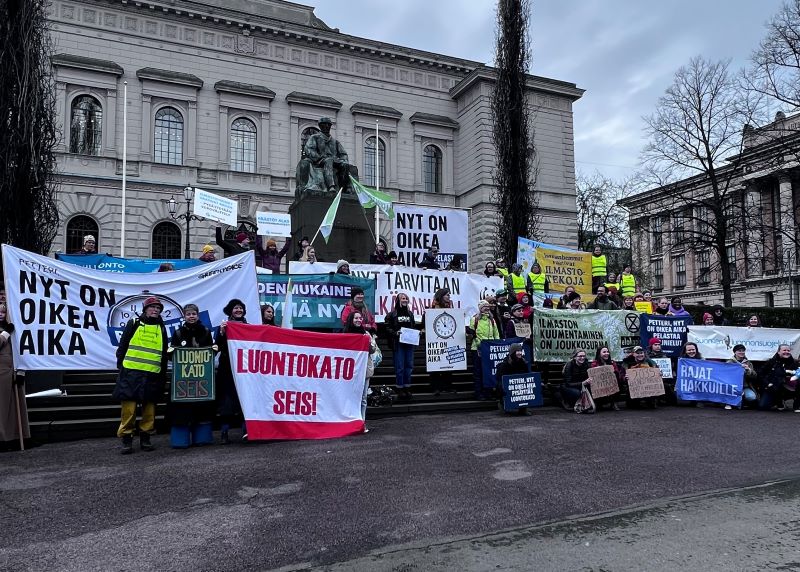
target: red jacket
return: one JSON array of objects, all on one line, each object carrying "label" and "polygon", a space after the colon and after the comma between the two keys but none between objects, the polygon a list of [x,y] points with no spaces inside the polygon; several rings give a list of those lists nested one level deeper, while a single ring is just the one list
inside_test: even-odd
[{"label": "red jacket", "polygon": [[[375,333],[377,332],[377,327],[374,316],[368,309],[365,308],[360,311],[364,318],[363,326],[365,330]],[[341,320],[343,324],[346,324],[349,316],[355,309],[352,304],[352,302],[348,302],[342,312]]]}]

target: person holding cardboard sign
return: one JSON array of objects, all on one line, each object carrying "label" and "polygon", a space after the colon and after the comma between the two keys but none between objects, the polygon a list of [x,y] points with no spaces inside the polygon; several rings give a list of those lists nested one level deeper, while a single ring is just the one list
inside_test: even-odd
[{"label": "person holding cardboard sign", "polygon": [[[639,368],[658,368],[657,364],[653,361],[645,356],[644,350],[642,346],[635,346],[631,354],[622,361],[622,365],[626,381],[628,378],[628,371]],[[630,399],[630,404],[642,405],[646,405],[653,409],[657,408],[657,397],[649,397],[640,399]]]},{"label": "person holding cardboard sign", "polygon": [[413,362],[415,345],[400,342],[401,335],[404,328],[417,330],[417,326],[413,312],[409,309],[409,296],[402,292],[397,294],[393,311],[386,315],[384,322],[388,340],[393,348],[393,356],[397,391],[399,396],[404,399],[411,399],[411,379],[413,371]]},{"label": "person holding cardboard sign", "polygon": [[[590,389],[598,409],[604,404],[610,404],[612,410],[620,411],[615,399],[619,394],[619,389],[622,383],[624,376],[623,372],[619,365],[611,359],[611,355],[610,348],[606,345],[602,345],[596,349],[595,359],[591,362],[589,372]],[[595,396],[596,391],[592,391],[592,369],[598,368],[608,366],[612,368],[613,375],[617,383],[617,392],[606,396]]]}]

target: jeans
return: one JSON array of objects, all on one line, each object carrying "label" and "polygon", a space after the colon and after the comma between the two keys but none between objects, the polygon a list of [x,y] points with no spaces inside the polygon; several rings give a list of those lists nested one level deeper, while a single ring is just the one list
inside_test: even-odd
[{"label": "jeans", "polygon": [[393,356],[396,380],[396,387],[401,388],[410,387],[413,368],[414,346],[409,344],[404,344],[396,342],[394,346],[394,356]]},{"label": "jeans", "polygon": [[563,401],[567,407],[572,408],[580,397],[581,395],[581,390],[575,388],[567,387],[565,383],[559,389]]}]

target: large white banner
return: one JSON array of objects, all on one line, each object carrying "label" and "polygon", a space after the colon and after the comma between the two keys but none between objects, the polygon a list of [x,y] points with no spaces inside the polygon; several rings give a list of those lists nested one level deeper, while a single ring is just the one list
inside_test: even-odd
[{"label": "large white banner", "polygon": [[468,210],[394,203],[393,237],[393,250],[398,253],[399,263],[409,266],[418,266],[428,249],[435,246],[439,249],[438,261],[443,269],[456,254],[460,255],[466,269],[469,251]]},{"label": "large white banner", "polygon": [[[477,305],[479,300],[503,287],[502,279],[498,277],[488,278],[481,274],[473,274],[464,272],[436,271],[403,266],[354,264],[350,266],[351,275],[376,280],[375,315],[377,322],[383,322],[386,315],[394,309],[395,296],[401,292],[407,294],[410,299],[409,307],[417,319],[421,319],[425,310],[431,306],[435,292],[441,288],[450,289],[453,306],[464,313],[467,320],[478,312]],[[336,272],[336,263],[311,263],[291,261],[289,267],[290,274],[310,274]]]},{"label": "large white banner", "polygon": [[724,326],[702,326],[690,325],[688,328],[687,341],[696,343],[703,358],[710,359],[730,359],[733,355],[733,347],[738,344],[745,345],[747,358],[752,361],[766,361],[772,358],[781,344],[787,344],[791,346],[792,355],[797,357],[800,352],[800,330],[772,328],[759,328]]},{"label": "large white banner", "polygon": [[183,305],[193,303],[199,305],[201,321],[209,327],[216,327],[225,317],[222,310],[230,299],[239,298],[245,303],[250,321],[260,322],[259,302],[254,258],[250,252],[180,271],[153,273],[114,273],[87,268],[51,259],[3,244],[2,251],[10,319],[15,325],[13,336],[14,363],[17,368],[27,370],[46,370],[115,369],[117,347],[126,323],[141,313],[144,300],[151,296],[158,296],[164,307],[162,316],[170,336],[183,320]]},{"label": "large white banner", "polygon": [[361,334],[330,334],[281,329],[273,326],[260,326],[240,324],[230,322],[226,332],[231,359],[232,370],[250,439],[315,439],[339,437],[363,432],[364,425],[361,416],[361,400],[365,383],[369,344],[368,336]]}]

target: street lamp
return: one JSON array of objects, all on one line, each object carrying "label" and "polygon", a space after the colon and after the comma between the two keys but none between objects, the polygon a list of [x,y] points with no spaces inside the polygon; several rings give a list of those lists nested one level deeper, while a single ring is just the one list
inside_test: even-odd
[{"label": "street lamp", "polygon": [[168,203],[168,207],[170,215],[173,220],[185,219],[186,223],[186,235],[185,258],[188,259],[191,257],[190,250],[190,222],[193,220],[200,221],[204,221],[205,219],[191,213],[191,203],[193,199],[195,189],[188,184],[183,190],[186,206],[186,213],[177,216],[178,206],[173,194]]}]

